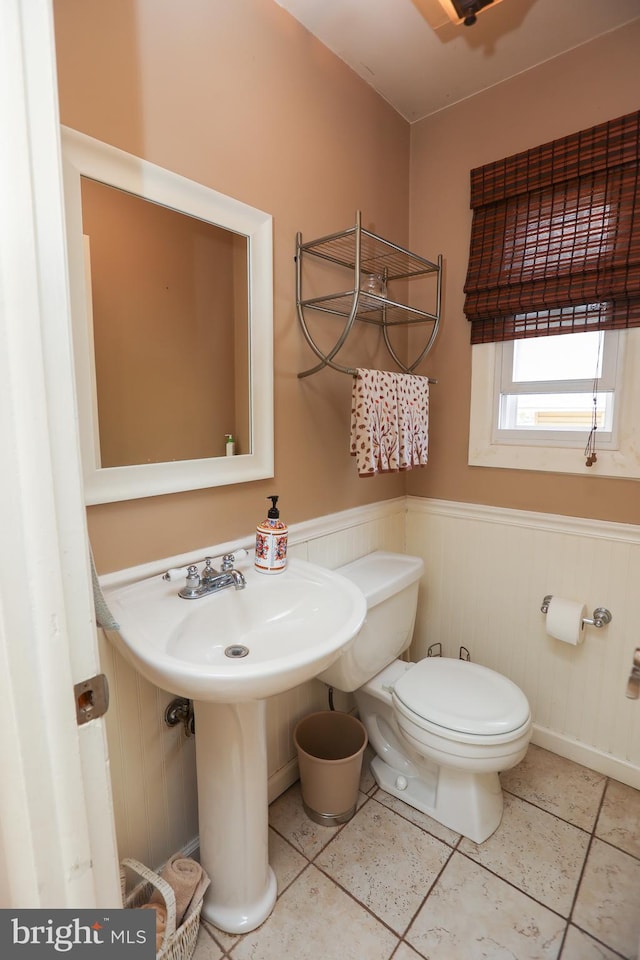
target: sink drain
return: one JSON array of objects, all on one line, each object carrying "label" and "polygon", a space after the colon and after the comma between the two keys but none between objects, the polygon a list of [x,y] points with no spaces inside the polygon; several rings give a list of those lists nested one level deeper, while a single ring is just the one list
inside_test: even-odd
[{"label": "sink drain", "polygon": [[243,645],[239,644],[235,644],[227,647],[224,652],[226,657],[233,658],[241,658],[246,657],[249,653],[249,648]]}]

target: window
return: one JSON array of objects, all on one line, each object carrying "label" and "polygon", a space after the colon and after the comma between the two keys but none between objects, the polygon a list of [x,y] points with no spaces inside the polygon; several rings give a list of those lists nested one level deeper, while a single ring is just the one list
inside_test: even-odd
[{"label": "window", "polygon": [[539,444],[552,443],[585,448],[586,440],[595,420],[598,446],[611,446],[615,439],[616,394],[619,390],[618,371],[619,338],[615,332],[594,331],[554,337],[536,338],[504,342],[496,353],[494,416],[494,442]]},{"label": "window", "polygon": [[[483,462],[481,447],[493,446],[489,459],[495,466],[514,466],[513,462],[498,463],[497,446],[575,449],[597,438],[597,448],[621,449],[629,442],[630,419],[624,408],[629,396],[640,391],[636,362],[637,338],[631,328],[640,325],[640,111],[470,171],[473,215],[465,305],[473,345],[472,418],[469,463]],[[628,452],[607,464],[608,475],[640,476],[632,444]],[[520,456],[528,469],[579,469],[569,466],[541,466],[542,460]],[[623,382],[622,349],[626,343],[630,356]],[[589,456],[587,468],[597,461]]]},{"label": "window", "polygon": [[[588,430],[579,431],[573,443],[565,434],[560,436],[520,434],[509,439],[497,433],[497,396],[500,392],[503,343],[484,343],[472,347],[472,375],[468,464],[477,466],[624,478],[640,478],[640,334],[640,328],[619,332],[616,336],[619,341],[617,367],[616,414],[613,439],[608,443],[598,440],[598,460],[591,468],[587,467],[584,452],[588,436]],[[547,338],[552,343],[557,338]]]}]

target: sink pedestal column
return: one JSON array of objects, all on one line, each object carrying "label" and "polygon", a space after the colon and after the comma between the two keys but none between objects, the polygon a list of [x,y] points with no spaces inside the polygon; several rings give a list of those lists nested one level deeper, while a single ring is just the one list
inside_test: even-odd
[{"label": "sink pedestal column", "polygon": [[223,931],[239,934],[255,929],[270,915],[276,900],[277,890],[275,877],[268,863],[268,778],[266,740],[266,700],[234,704],[198,701],[194,703],[195,716],[200,848],[201,864],[211,879],[211,884],[205,896],[202,917]]}]

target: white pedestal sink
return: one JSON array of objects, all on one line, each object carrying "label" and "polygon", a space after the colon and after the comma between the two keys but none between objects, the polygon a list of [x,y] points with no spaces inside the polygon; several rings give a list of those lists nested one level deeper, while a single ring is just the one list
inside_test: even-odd
[{"label": "white pedestal sink", "polygon": [[201,863],[212,880],[203,905],[203,916],[222,930],[232,933],[245,933],[260,925],[270,913],[276,900],[276,881],[268,862],[267,760],[265,723],[266,699],[310,679],[334,663],[343,647],[358,633],[366,615],[366,600],[354,584],[335,572],[292,558],[283,574],[261,575],[249,564],[238,564],[248,583],[243,590],[228,589],[193,601],[177,597],[181,583],[166,582],[159,576],[104,593],[108,604],[120,627],[119,633],[109,632],[110,639],[141,674],[160,688],[194,700]]}]

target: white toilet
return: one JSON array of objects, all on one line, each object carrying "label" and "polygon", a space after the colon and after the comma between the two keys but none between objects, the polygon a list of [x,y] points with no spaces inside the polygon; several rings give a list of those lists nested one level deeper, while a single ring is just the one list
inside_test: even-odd
[{"label": "white toilet", "polygon": [[468,661],[433,656],[414,664],[396,659],[410,645],[415,621],[419,581],[425,566],[420,558],[378,551],[340,568],[339,572],[357,584],[367,599],[368,611],[364,626],[335,664],[318,676],[320,680],[340,690],[354,693],[361,721],[365,724],[371,745],[377,754],[370,767],[381,788],[479,844],[489,837],[499,825],[504,803],[498,773],[517,765],[526,754],[532,726],[529,704],[523,692],[511,681],[492,670]]}]

